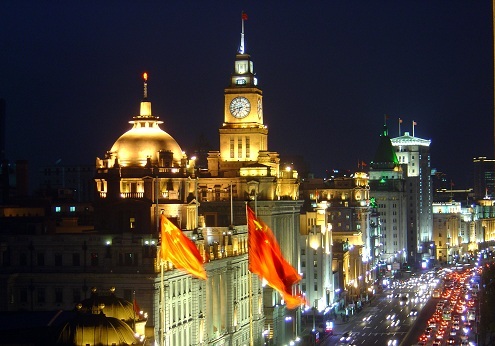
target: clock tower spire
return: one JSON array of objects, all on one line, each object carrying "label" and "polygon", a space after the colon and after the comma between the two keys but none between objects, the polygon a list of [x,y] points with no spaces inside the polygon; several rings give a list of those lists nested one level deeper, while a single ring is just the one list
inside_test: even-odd
[{"label": "clock tower spire", "polygon": [[223,160],[228,161],[256,161],[259,151],[267,151],[267,141],[268,129],[263,123],[262,91],[258,86],[258,82],[254,72],[254,65],[249,54],[245,53],[245,41],[244,24],[248,17],[245,12],[241,12],[241,36],[240,45],[235,58],[234,69],[230,79],[230,84],[224,91],[225,104],[224,105],[224,123],[220,130],[220,154]]}]

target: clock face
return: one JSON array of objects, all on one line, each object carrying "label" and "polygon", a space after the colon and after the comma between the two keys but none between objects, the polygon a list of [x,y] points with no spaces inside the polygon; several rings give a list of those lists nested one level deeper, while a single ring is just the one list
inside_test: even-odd
[{"label": "clock face", "polygon": [[232,115],[236,118],[240,119],[246,117],[250,112],[251,106],[249,101],[247,98],[239,96],[239,97],[234,98],[231,102],[229,108]]},{"label": "clock face", "polygon": [[261,98],[258,98],[257,105],[257,113],[260,120],[262,116],[262,103]]}]

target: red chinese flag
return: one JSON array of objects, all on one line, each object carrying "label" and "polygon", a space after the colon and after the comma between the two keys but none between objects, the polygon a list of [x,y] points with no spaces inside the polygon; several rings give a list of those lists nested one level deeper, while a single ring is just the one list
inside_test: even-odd
[{"label": "red chinese flag", "polygon": [[161,218],[161,256],[162,260],[171,262],[176,268],[184,270],[198,278],[206,280],[206,272],[203,266],[203,259],[201,255],[193,242],[183,234],[183,232],[179,229],[167,218],[162,213]]},{"label": "red chinese flag", "polygon": [[256,217],[253,211],[247,206],[248,222],[248,238],[249,260],[249,270],[267,281],[268,285],[278,291],[282,296],[286,304],[288,309],[294,309],[307,303],[303,297],[292,294],[292,286],[301,280],[301,276],[297,272],[282,256],[281,251],[273,233],[266,224]]},{"label": "red chinese flag", "polygon": [[133,302],[133,306],[134,312],[138,315],[139,315],[141,310],[140,309],[140,308],[135,298],[135,296]]},{"label": "red chinese flag", "polygon": [[248,17],[246,13],[244,12],[242,12],[242,20],[248,20]]}]

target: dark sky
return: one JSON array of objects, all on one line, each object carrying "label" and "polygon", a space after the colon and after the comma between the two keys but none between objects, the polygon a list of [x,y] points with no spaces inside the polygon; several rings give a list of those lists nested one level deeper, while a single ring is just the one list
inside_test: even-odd
[{"label": "dark sky", "polygon": [[128,121],[138,113],[142,94],[142,72],[149,72],[149,94],[154,113],[164,121],[162,128],[173,136],[184,150],[191,148],[200,134],[204,134],[218,151],[218,130],[223,120],[223,90],[228,85],[240,36],[240,16],[242,9],[250,16],[245,26],[247,53],[251,54],[264,99],[264,119],[269,128],[269,150],[286,155],[303,155],[319,177],[328,168],[357,168],[358,159],[369,162],[374,156],[385,114],[389,115],[390,135],[398,135],[398,118],[403,118],[402,131],[412,132],[412,120],[416,121],[415,136],[431,140],[431,166],[449,174],[459,187],[471,186],[469,179],[472,158],[478,156],[493,157],[493,48],[491,0],[359,1],[39,1],[5,0],[0,2],[0,97],[7,101],[7,157],[12,160],[28,159],[33,170],[56,162],[92,164],[108,150],[119,136],[130,128]]}]

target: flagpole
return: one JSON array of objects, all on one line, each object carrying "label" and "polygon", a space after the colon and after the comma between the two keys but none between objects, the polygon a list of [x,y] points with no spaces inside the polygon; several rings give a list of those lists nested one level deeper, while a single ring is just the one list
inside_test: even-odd
[{"label": "flagpole", "polygon": [[160,260],[161,274],[161,320],[162,324],[160,336],[160,346],[164,346],[164,342],[165,324],[165,313],[164,308],[165,310],[165,305],[164,298],[165,300],[164,285],[164,262],[161,258]]},{"label": "flagpole", "polygon": [[232,186],[232,182],[230,182],[230,225],[232,226],[234,225],[233,220],[233,196],[232,192],[233,190]]},{"label": "flagpole", "polygon": [[136,293],[134,289],[133,292],[133,330],[136,334]]},{"label": "flagpole", "polygon": [[[253,346],[253,334],[254,336],[253,329],[253,308],[252,287],[252,275],[254,274],[249,271],[248,281],[249,299],[249,320],[250,346]],[[247,202],[245,202],[246,218],[246,223],[248,226],[248,230],[249,228],[248,213],[247,207],[248,208]],[[248,267],[249,269],[250,252],[248,248]],[[248,238],[249,236],[249,231],[248,233]],[[248,239],[248,243],[249,245],[249,241]]]},{"label": "flagpole", "polygon": [[414,120],[413,119],[412,126],[412,135],[414,138],[415,135],[415,131],[414,133],[415,128],[415,124],[416,124]]},{"label": "flagpole", "polygon": [[399,138],[401,135],[401,126],[402,120],[403,119],[399,118],[398,122],[398,126]]},{"label": "flagpole", "polygon": [[239,53],[244,54],[244,49],[245,51],[244,44],[244,13],[242,10],[241,15],[241,42],[239,50]]}]

